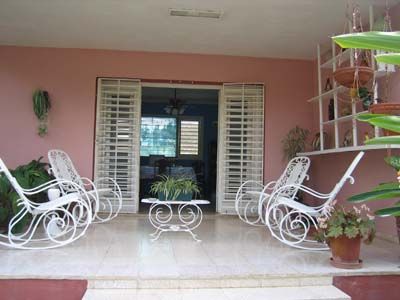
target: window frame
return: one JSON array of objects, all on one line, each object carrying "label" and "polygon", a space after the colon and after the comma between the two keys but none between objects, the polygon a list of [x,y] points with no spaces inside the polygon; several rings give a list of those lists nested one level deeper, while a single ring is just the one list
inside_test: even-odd
[{"label": "window frame", "polygon": [[[142,118],[158,118],[171,119],[175,119],[176,123],[176,127],[175,142],[175,156],[167,156],[163,155],[167,158],[176,158],[177,153],[179,144],[178,143],[178,131],[179,121],[175,116],[165,115],[159,115],[147,114],[143,115],[143,113],[140,117],[140,132],[142,128]],[[140,140],[140,146],[139,153],[140,157],[148,157],[151,155],[159,155],[157,154],[149,154],[149,156],[142,156],[141,153],[141,149],[142,145]],[[140,139],[141,139],[141,133],[140,135]]]},{"label": "window frame", "polygon": [[[161,115],[145,114],[141,116],[140,121],[140,131],[142,124],[142,118],[175,118],[176,122],[176,149],[175,156],[170,158],[182,159],[193,160],[203,160],[203,140],[204,136],[203,121],[204,120],[203,116],[198,116],[176,115],[178,116],[170,115]],[[198,155],[194,155],[180,154],[181,138],[180,134],[181,126],[181,121],[199,121],[198,144]],[[139,147],[142,147],[141,142]],[[140,156],[143,157],[150,157],[148,156]],[[139,149],[139,153],[142,151]]]},{"label": "window frame", "polygon": [[[177,116],[178,125],[177,126],[178,145],[177,150],[177,158],[179,159],[198,160],[202,160],[203,158],[203,140],[204,136],[203,121],[203,116],[190,116],[180,115],[182,116]],[[180,154],[181,140],[180,129],[181,131],[181,121],[198,121],[199,124],[198,129],[198,154],[194,155]]]}]

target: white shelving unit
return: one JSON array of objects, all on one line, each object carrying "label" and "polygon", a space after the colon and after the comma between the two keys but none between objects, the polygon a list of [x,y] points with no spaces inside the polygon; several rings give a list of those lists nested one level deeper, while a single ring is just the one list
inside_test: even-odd
[{"label": "white shelving unit", "polygon": [[[327,70],[333,73],[336,69],[339,61],[343,63],[347,61],[350,66],[354,66],[354,49],[347,49],[336,54],[336,46],[332,39],[331,46],[331,58],[322,61],[321,50],[320,44],[317,47],[317,61],[318,83],[318,95],[307,100],[308,103],[318,103],[319,123],[320,149],[309,152],[298,153],[298,155],[304,155],[308,156],[342,152],[394,148],[400,148],[400,145],[375,145],[371,146],[363,145],[363,142],[358,140],[359,132],[359,123],[356,119],[357,116],[367,113],[369,111],[357,110],[357,102],[353,101],[349,102],[349,107],[351,104],[351,114],[347,115],[341,116],[339,112],[339,97],[340,93],[349,92],[349,89],[343,86],[338,86],[334,80],[332,80],[332,88],[328,91],[323,91],[322,87],[323,79],[323,72]],[[341,131],[340,125],[346,122],[351,123],[350,129],[352,134],[352,145],[343,146],[343,142],[340,137]],[[334,109],[334,118],[331,120],[324,120],[324,112],[327,108],[326,101],[333,99]],[[329,126],[334,128],[328,130],[332,132],[334,142],[332,147],[325,149],[324,136],[325,129]],[[370,7],[369,17],[370,23],[370,28],[372,31],[373,19],[373,8]],[[385,75],[385,73],[376,71],[373,80]],[[377,95],[377,86],[375,83],[374,98],[374,103],[376,103]],[[379,130],[376,127],[373,134],[377,138],[379,135]],[[371,60],[371,67],[375,70],[375,63],[373,57]],[[349,24],[350,32],[352,26]]]}]

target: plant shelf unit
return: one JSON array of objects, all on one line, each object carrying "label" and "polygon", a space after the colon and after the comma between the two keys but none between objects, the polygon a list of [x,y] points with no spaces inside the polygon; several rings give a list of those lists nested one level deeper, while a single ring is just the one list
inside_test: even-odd
[{"label": "plant shelf unit", "polygon": [[[350,112],[344,115],[340,113],[340,102],[343,102],[339,96],[343,93],[349,93],[350,89],[346,87],[338,85],[334,80],[330,81],[332,85],[331,89],[327,91],[323,91],[322,83],[324,78],[331,78],[332,73],[336,71],[338,63],[346,62],[350,66],[354,66],[354,49],[348,49],[342,50],[338,53],[336,45],[332,39],[330,54],[328,59],[323,59],[321,53],[321,46],[317,45],[317,62],[318,84],[318,95],[307,100],[308,103],[318,103],[320,148],[312,151],[299,153],[297,155],[316,155],[354,151],[358,151],[396,148],[400,148],[400,145],[364,145],[363,140],[359,140],[360,133],[363,128],[366,129],[365,125],[355,119],[358,116],[369,112],[363,108],[360,109],[360,102],[353,99],[347,103]],[[333,119],[324,118],[327,111],[327,102],[333,100]],[[333,139],[333,145],[328,148],[324,140],[327,127]],[[350,144],[345,146],[343,140],[343,132],[348,132],[351,137]],[[375,71],[373,81],[386,75],[386,72],[379,71]],[[375,83],[373,93],[373,103],[377,103],[378,91],[377,85]],[[374,20],[372,7],[371,6],[369,11],[370,31]],[[367,134],[371,137],[379,137],[380,133],[378,128],[374,128],[372,134]],[[376,68],[374,59],[371,57],[371,67],[375,70]],[[352,27],[349,23],[350,32]],[[327,72],[330,75],[326,76]]]}]

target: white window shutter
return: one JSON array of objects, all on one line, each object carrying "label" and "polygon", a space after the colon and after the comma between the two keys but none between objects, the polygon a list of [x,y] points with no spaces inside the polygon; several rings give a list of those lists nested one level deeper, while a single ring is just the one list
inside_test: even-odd
[{"label": "white window shutter", "polygon": [[[138,200],[140,157],[139,151],[140,135],[141,95],[141,86],[139,80],[104,78],[98,78],[97,101],[96,136],[95,159],[95,179],[106,177],[110,177],[116,180],[120,187],[122,192],[123,203],[121,211],[126,212],[137,212],[138,208]],[[105,188],[108,186],[99,186]]]},{"label": "white window shutter", "polygon": [[223,91],[222,102],[220,106],[220,126],[219,137],[222,141],[219,151],[218,190],[218,212],[226,214],[235,214],[235,195],[242,182],[249,180],[263,181],[264,132],[264,86],[260,84],[224,84]]}]

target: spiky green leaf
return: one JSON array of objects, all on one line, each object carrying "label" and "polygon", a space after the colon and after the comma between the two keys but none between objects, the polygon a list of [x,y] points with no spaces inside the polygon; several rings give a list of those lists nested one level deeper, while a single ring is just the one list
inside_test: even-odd
[{"label": "spiky green leaf", "polygon": [[347,199],[348,201],[357,203],[360,202],[378,200],[391,199],[393,198],[400,197],[400,188],[396,188],[398,189],[392,189],[376,190],[359,194],[355,195],[352,196]]},{"label": "spiky green leaf", "polygon": [[381,63],[397,65],[400,65],[400,54],[398,53],[390,53],[388,54],[380,54],[375,56],[377,62]]},{"label": "spiky green leaf", "polygon": [[375,138],[366,140],[365,143],[367,145],[380,145],[384,144],[388,145],[393,144],[400,144],[400,135],[398,136],[388,136]]},{"label": "spiky green leaf", "polygon": [[337,44],[343,48],[354,48],[374,50],[381,50],[393,52],[400,52],[400,32],[389,32],[369,31],[371,32],[354,33],[335,36],[334,35],[333,39]]},{"label": "spiky green leaf", "polygon": [[376,214],[383,217],[390,216],[400,216],[400,206],[393,206],[395,207],[390,207],[381,209],[376,211],[375,214]]},{"label": "spiky green leaf", "polygon": [[383,116],[369,119],[368,122],[372,125],[377,126],[381,128],[397,132],[400,132],[400,117],[398,116],[392,116],[386,115],[388,116]]}]

